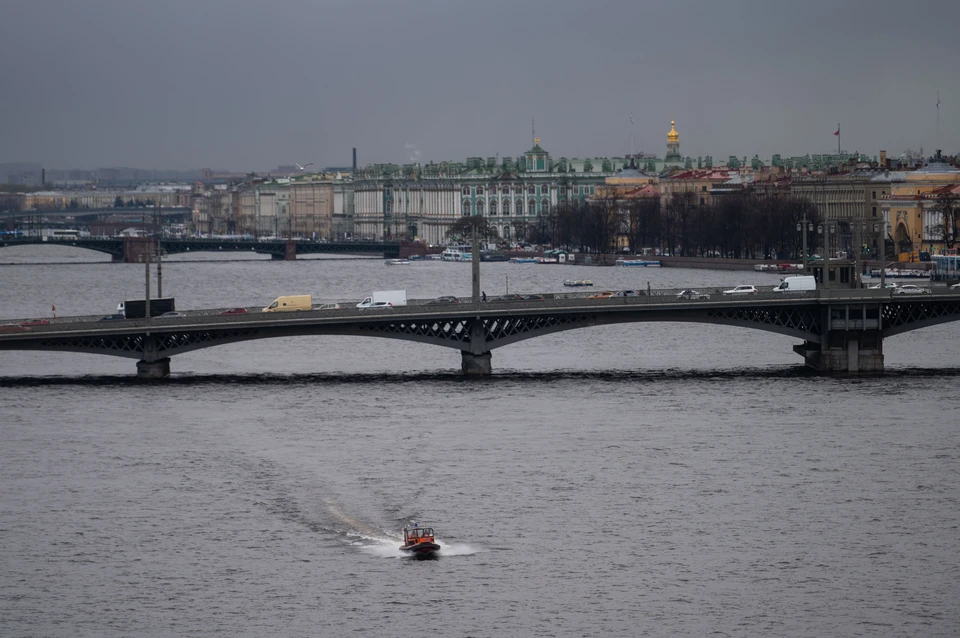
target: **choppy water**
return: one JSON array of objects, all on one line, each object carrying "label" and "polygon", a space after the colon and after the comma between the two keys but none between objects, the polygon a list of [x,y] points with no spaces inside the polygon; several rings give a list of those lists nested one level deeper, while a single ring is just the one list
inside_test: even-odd
[{"label": "choppy water", "polygon": [[[960,420],[957,401],[958,323],[909,333],[885,342],[888,375],[872,379],[828,379],[804,373],[789,338],[750,330],[688,324],[605,326],[553,335],[494,351],[494,378],[464,381],[455,350],[364,338],[292,338],[235,344],[175,357],[167,384],[137,384],[132,360],[73,354],[1,352],[0,365],[0,636],[319,635],[621,636],[652,635],[844,636],[950,636],[960,632],[960,507]],[[467,265],[430,263],[388,269],[375,262],[329,260],[269,263],[170,260],[163,285],[183,308],[266,303],[281,293],[358,299],[374,289],[405,288],[412,297],[468,293],[471,279]],[[76,265],[0,265],[0,316],[46,315],[53,303],[63,314],[107,313],[142,288],[142,267],[100,263],[91,252],[36,254],[3,249],[0,261],[76,261]],[[484,264],[487,294],[511,292],[559,290],[562,278],[592,278],[600,288],[706,286],[776,282],[770,275],[683,270],[592,269]],[[411,519],[434,525],[444,550],[437,561],[413,561],[399,555],[400,528]]]}]

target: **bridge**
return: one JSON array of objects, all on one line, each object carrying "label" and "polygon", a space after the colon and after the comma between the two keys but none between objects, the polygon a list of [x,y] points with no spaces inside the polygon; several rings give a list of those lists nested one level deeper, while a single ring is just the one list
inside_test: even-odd
[{"label": "bridge", "polygon": [[[176,238],[162,238],[161,245],[164,255],[193,252],[238,252],[268,254],[275,260],[295,260],[298,254],[381,255],[386,258],[400,257],[400,244],[396,242],[334,242],[282,239],[254,240]],[[78,247],[109,254],[113,261],[135,262],[142,261],[142,257],[153,244],[155,238],[133,237],[91,237],[58,239],[51,237],[18,237],[0,238],[0,247],[28,245],[50,245]]]},{"label": "bridge", "polygon": [[343,335],[399,339],[460,350],[462,373],[472,377],[492,374],[492,350],[546,334],[601,325],[637,322],[695,322],[752,328],[790,336],[803,341],[793,347],[807,365],[823,373],[874,374],[883,373],[883,337],[960,319],[960,291],[941,288],[930,293],[915,295],[892,294],[890,290],[821,290],[792,293],[765,292],[737,297],[712,293],[709,299],[685,299],[675,290],[654,290],[643,296],[588,299],[583,292],[550,294],[543,301],[494,301],[487,303],[434,304],[426,300],[412,301],[409,306],[386,309],[358,309],[354,307],[287,313],[264,313],[257,310],[238,315],[221,315],[218,310],[193,311],[184,317],[99,321],[100,317],[66,317],[40,326],[11,321],[0,322],[0,350],[39,350],[90,353],[138,359],[137,373],[140,378],[166,378],[170,372],[170,357],[190,351],[247,340],[306,335]]}]

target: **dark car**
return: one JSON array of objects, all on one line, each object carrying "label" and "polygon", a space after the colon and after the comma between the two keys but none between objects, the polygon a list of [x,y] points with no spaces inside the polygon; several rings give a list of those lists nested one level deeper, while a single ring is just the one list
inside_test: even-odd
[{"label": "dark car", "polygon": [[490,302],[507,302],[518,301],[523,300],[523,295],[515,294],[504,295],[490,298]]},{"label": "dark car", "polygon": [[221,315],[230,315],[247,314],[248,312],[246,308],[231,308],[226,310],[219,313]]},{"label": "dark car", "polygon": [[100,321],[105,321],[122,320],[126,319],[124,314],[113,314],[102,317]]},{"label": "dark car", "polygon": [[525,301],[541,301],[546,300],[544,296],[536,294],[521,294],[523,295],[518,295],[519,299]]},{"label": "dark car", "polygon": [[639,295],[638,291],[632,290],[622,290],[614,293],[612,296],[615,297],[634,297]]},{"label": "dark car", "polygon": [[459,299],[455,296],[440,296],[427,303],[434,304],[455,304],[459,303]]}]

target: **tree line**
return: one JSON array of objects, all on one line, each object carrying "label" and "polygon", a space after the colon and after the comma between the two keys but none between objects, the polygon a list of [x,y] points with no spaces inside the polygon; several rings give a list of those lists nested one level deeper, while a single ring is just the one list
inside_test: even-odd
[{"label": "tree line", "polygon": [[[822,221],[816,207],[808,198],[780,193],[760,193],[744,191],[716,197],[712,203],[699,204],[697,192],[675,193],[664,206],[659,197],[627,198],[610,189],[585,202],[577,200],[559,203],[533,222],[513,222],[513,241],[567,248],[583,252],[607,253],[621,251],[639,254],[645,249],[659,249],[666,254],[696,257],[719,256],[734,258],[761,258],[771,255],[786,258],[799,258],[802,251],[802,235],[797,231],[801,220],[806,219],[808,226],[807,248],[811,254],[818,245],[817,227]],[[473,225],[487,241],[496,240],[496,229],[484,218],[465,217],[452,225],[448,235],[469,240]]]}]

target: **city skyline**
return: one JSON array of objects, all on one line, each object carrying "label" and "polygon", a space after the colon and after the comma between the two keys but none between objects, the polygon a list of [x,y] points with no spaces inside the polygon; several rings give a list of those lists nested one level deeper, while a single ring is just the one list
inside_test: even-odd
[{"label": "city skyline", "polygon": [[616,2],[487,2],[482,6],[426,0],[400,7],[390,3],[294,0],[274,8],[244,1],[209,0],[199,6],[185,2],[134,4],[106,0],[27,2],[16,0],[6,5],[0,55],[9,60],[0,110],[4,143],[0,162],[36,162],[57,169],[127,166],[147,169],[265,171],[281,165],[345,166],[357,146],[359,163],[461,160],[470,156],[519,156],[532,145],[534,134],[554,157],[622,156],[632,151],[664,155],[670,120],[676,120],[684,156],[795,156],[836,153],[838,121],[843,150],[896,157],[906,149],[955,153],[960,145],[960,74],[948,53],[959,7],[939,1],[911,4],[912,19],[904,22],[900,3],[885,1],[776,7],[750,2],[698,7],[681,3],[626,6]]}]

